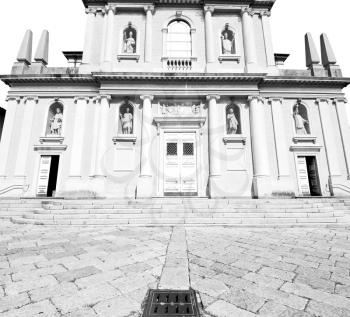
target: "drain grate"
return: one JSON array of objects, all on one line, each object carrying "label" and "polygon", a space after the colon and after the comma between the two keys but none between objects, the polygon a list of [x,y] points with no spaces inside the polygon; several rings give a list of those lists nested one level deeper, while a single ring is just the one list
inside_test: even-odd
[{"label": "drain grate", "polygon": [[159,317],[163,316],[170,317],[200,317],[199,313],[196,295],[194,290],[185,291],[175,290],[150,290],[145,311],[144,312],[143,317]]}]

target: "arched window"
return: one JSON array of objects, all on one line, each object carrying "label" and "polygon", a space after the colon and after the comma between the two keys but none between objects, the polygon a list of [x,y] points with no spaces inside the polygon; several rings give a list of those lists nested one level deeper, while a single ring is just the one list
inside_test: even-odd
[{"label": "arched window", "polygon": [[64,108],[62,104],[58,102],[55,102],[50,106],[48,114],[46,129],[46,135],[52,135],[61,136],[62,134],[63,118],[63,114]]},{"label": "arched window", "polygon": [[125,103],[119,107],[119,117],[120,123],[118,129],[118,134],[132,135],[134,131],[134,107],[128,103]]},{"label": "arched window", "polygon": [[236,44],[235,33],[229,26],[229,24],[226,24],[224,29],[221,33],[221,53],[224,55],[231,55],[236,54]]},{"label": "arched window", "polygon": [[135,28],[133,27],[131,22],[129,22],[128,27],[124,29],[123,34],[123,53],[130,54],[135,54],[137,49],[137,32]]},{"label": "arched window", "polygon": [[242,134],[241,122],[240,107],[234,104],[231,104],[226,107],[226,131],[228,135],[237,134]]},{"label": "arched window", "polygon": [[189,24],[183,20],[177,19],[170,22],[168,26],[167,45],[167,53],[168,57],[191,57],[192,55],[191,29]]},{"label": "arched window", "polygon": [[310,134],[310,127],[309,122],[307,109],[303,104],[299,103],[293,107],[293,115],[296,133],[296,134],[301,135]]}]

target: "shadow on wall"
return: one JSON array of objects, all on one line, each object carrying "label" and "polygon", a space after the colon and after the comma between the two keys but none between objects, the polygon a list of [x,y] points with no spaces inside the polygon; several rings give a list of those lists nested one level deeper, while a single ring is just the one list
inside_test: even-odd
[{"label": "shadow on wall", "polygon": [[2,108],[0,108],[0,140],[1,142],[1,138],[3,129],[4,123],[6,112],[6,110]]}]

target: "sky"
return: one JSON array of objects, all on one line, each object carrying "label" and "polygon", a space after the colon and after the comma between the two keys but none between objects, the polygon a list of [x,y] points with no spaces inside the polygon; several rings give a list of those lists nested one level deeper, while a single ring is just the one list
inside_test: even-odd
[{"label": "sky", "polygon": [[[0,37],[1,41],[0,66],[0,74],[9,74],[13,63],[16,59],[17,53],[26,29],[31,29],[34,33],[34,40],[33,47],[34,53],[43,28],[50,32],[50,43],[49,66],[66,66],[66,61],[61,51],[82,50],[84,38],[86,19],[85,11],[81,0],[18,0],[14,1],[2,1],[0,17]],[[304,36],[306,32],[311,32],[318,47],[320,34],[324,32],[328,35],[344,75],[350,77],[350,36],[345,35],[350,28],[350,21],[348,14],[350,7],[349,0],[307,0],[277,0],[272,12],[271,26],[274,43],[274,49],[276,53],[287,53],[291,54],[285,65],[286,68],[305,69]],[[0,82],[0,105],[4,105],[7,92],[7,87]],[[347,96],[350,96],[350,88],[346,89]]]}]

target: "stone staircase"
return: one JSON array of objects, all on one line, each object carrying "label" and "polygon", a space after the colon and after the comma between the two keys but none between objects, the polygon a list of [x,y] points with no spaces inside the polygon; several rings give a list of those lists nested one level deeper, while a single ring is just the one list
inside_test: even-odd
[{"label": "stone staircase", "polygon": [[197,226],[206,226],[210,225],[244,227],[294,227],[313,226],[317,227],[324,226],[350,225],[350,199],[332,198],[300,199],[263,199],[259,200],[247,199],[216,199],[194,198],[157,198],[146,200],[130,200],[110,199],[96,200],[40,199],[0,199],[0,218],[9,218],[13,223],[22,224],[47,225],[72,225],[135,226],[172,226],[176,225]]}]

